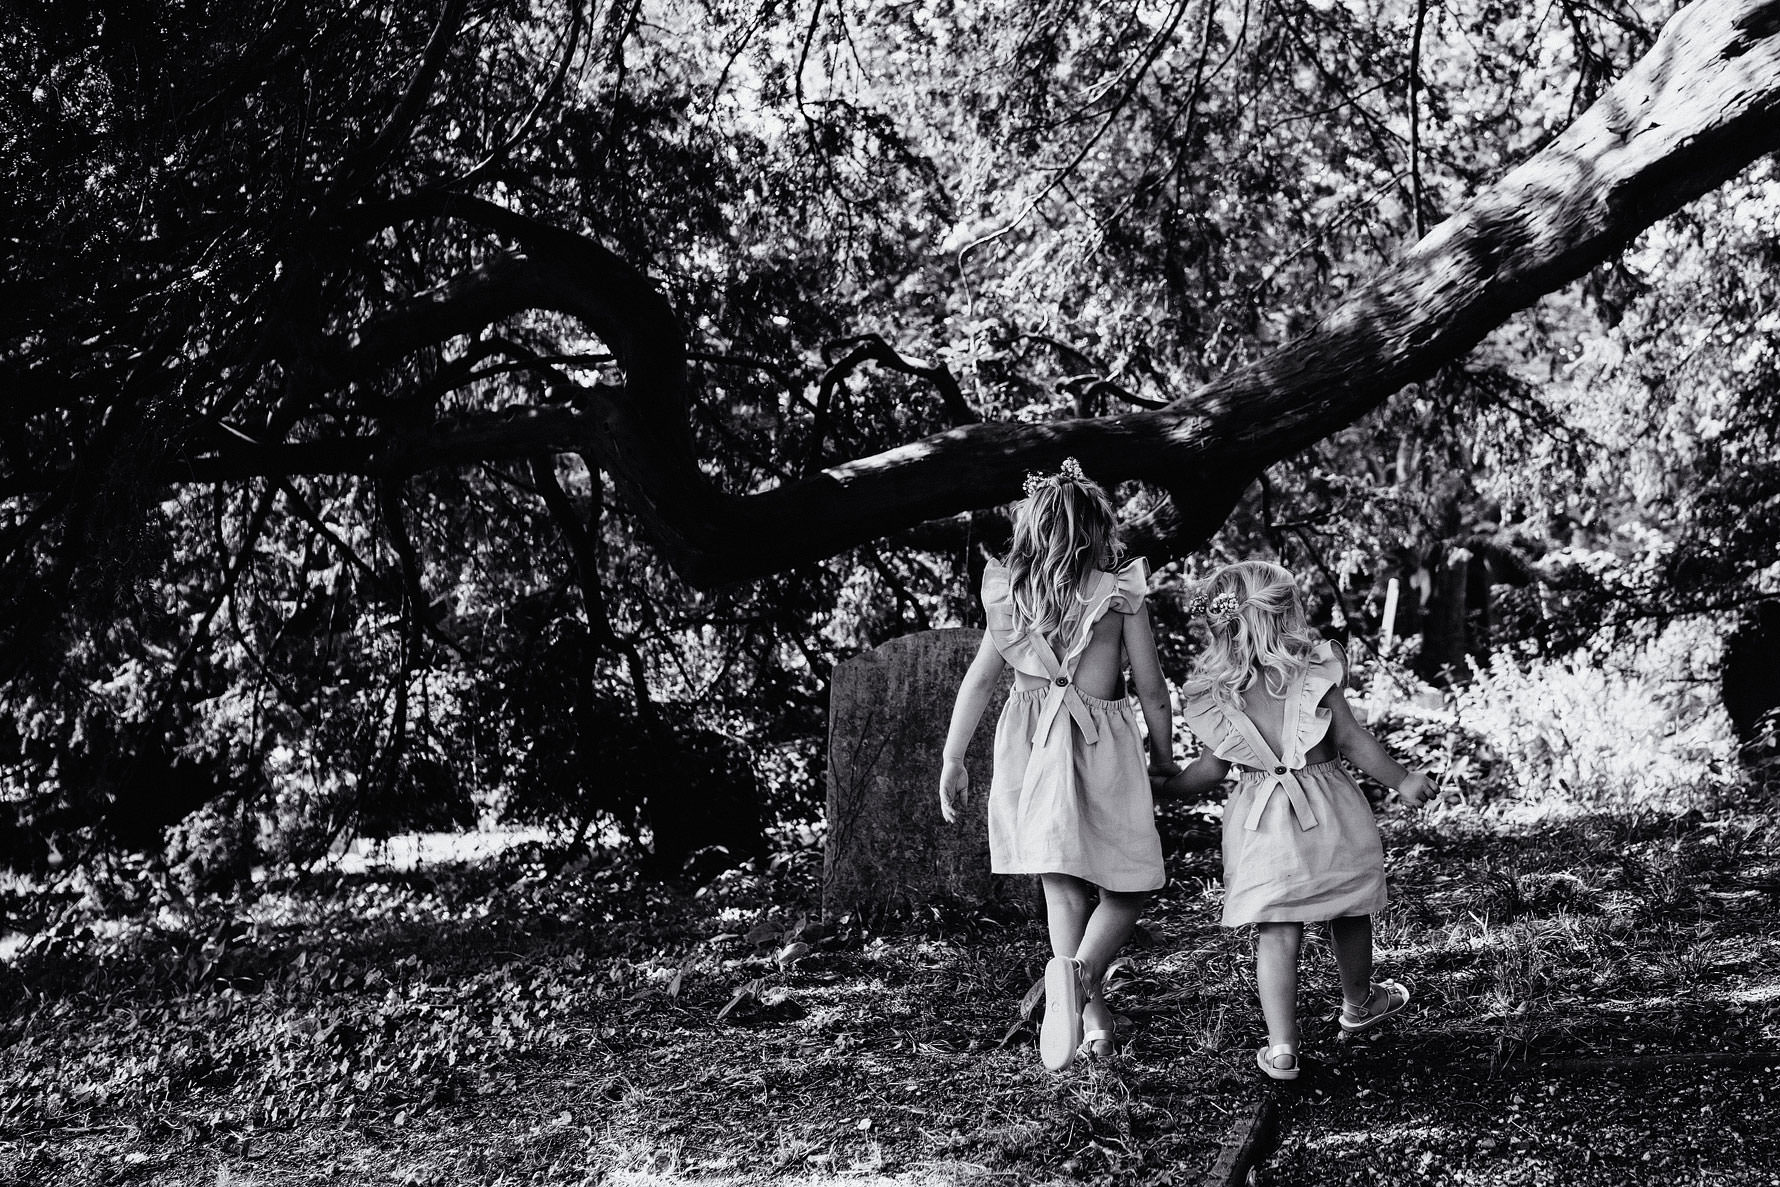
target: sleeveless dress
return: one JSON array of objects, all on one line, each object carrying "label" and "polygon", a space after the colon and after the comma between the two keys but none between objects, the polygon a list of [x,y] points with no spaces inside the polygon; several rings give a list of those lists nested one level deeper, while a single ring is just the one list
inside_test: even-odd
[{"label": "sleeveless dress", "polygon": [[1332,713],[1319,702],[1343,677],[1343,663],[1333,644],[1325,641],[1313,651],[1311,668],[1284,701],[1281,736],[1284,753],[1276,755],[1247,713],[1219,705],[1207,693],[1186,698],[1181,712],[1190,729],[1213,754],[1233,764],[1238,783],[1223,809],[1222,840],[1225,898],[1221,923],[1233,927],[1249,923],[1318,921],[1376,913],[1387,904],[1382,844],[1370,804],[1337,759],[1306,765],[1305,755],[1327,735]]},{"label": "sleeveless dress", "polygon": [[1072,875],[1112,891],[1150,891],[1164,885],[1162,854],[1138,726],[1129,698],[1103,699],[1080,692],[1072,678],[1096,623],[1109,611],[1133,615],[1143,606],[1148,584],[1148,566],[1139,558],[1115,573],[1096,569],[1079,592],[1058,636],[1063,642],[1061,655],[1042,637],[1018,631],[1006,566],[992,562],[985,573],[981,592],[991,640],[1014,670],[1047,679],[1047,685],[1011,693],[997,723],[988,816],[992,870],[997,873],[1058,873]]}]

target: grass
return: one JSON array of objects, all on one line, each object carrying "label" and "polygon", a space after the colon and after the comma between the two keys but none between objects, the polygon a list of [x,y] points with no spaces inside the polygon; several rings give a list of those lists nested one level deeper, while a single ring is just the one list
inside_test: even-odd
[{"label": "grass", "polygon": [[[882,928],[814,920],[819,853],[806,848],[696,889],[650,886],[625,859],[599,859],[547,879],[524,849],[468,865],[379,869],[259,885],[253,898],[78,920],[38,936],[0,968],[0,1184],[504,1184],[1199,1182],[1227,1128],[1265,1092],[1249,1062],[1260,1032],[1247,944],[1215,927],[1215,844],[1201,817],[1170,814],[1172,886],[1156,899],[1114,985],[1129,1041],[1121,1056],[1053,1077],[1040,1069],[1021,1004],[1042,966],[1043,926],[1033,915],[985,917],[961,905]],[[1343,1042],[1332,1022],[1339,993],[1325,944],[1312,933],[1301,988],[1307,1075],[1283,1093],[1286,1141],[1266,1172],[1272,1182],[1759,1182],[1738,1168],[1780,1161],[1766,1076],[1744,1057],[1774,1054],[1780,1030],[1780,826],[1770,805],[1742,801],[1693,811],[1464,809],[1386,821],[1394,904],[1376,928],[1381,972],[1413,983],[1420,1010],[1379,1037]]]}]

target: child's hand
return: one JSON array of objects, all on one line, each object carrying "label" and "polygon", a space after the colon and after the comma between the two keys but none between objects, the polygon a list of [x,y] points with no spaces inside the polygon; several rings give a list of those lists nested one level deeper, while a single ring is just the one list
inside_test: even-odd
[{"label": "child's hand", "polygon": [[955,822],[958,813],[969,801],[969,774],[962,759],[946,758],[943,762],[939,790],[942,816],[947,823]]},{"label": "child's hand", "polygon": [[1153,795],[1167,794],[1167,784],[1170,779],[1181,772],[1182,768],[1171,756],[1161,758],[1152,756],[1148,771]]},{"label": "child's hand", "polygon": [[1418,807],[1425,803],[1434,793],[1433,785],[1426,775],[1420,772],[1413,772],[1397,787],[1397,795],[1404,804],[1411,807]]}]

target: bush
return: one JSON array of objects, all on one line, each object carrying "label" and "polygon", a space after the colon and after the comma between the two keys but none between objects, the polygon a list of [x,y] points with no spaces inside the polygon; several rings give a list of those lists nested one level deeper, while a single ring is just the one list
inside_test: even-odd
[{"label": "bush", "polygon": [[188,896],[230,890],[249,881],[252,868],[260,858],[257,817],[242,806],[219,799],[203,806],[169,828],[165,854],[169,875]]},{"label": "bush", "polygon": [[1473,667],[1469,680],[1446,693],[1440,709],[1431,708],[1432,690],[1418,690],[1409,709],[1398,711],[1376,728],[1382,740],[1407,763],[1421,762],[1465,793],[1624,802],[1668,797],[1726,783],[1736,776],[1736,741],[1715,692],[1721,640],[1712,621],[1694,618],[1651,631],[1644,639],[1599,636],[1587,646],[1560,656],[1540,656],[1531,645],[1497,651],[1486,667]]}]

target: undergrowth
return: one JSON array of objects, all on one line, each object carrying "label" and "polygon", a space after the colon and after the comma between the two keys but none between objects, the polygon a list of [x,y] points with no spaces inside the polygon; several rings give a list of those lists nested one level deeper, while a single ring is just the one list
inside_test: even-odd
[{"label": "undergrowth", "polygon": [[[1037,1066],[1031,993],[1046,951],[1036,913],[988,916],[960,904],[897,920],[821,920],[815,896],[821,855],[808,847],[692,887],[650,884],[624,855],[588,860],[550,876],[540,854],[522,852],[478,865],[264,883],[249,893],[123,919],[65,917],[0,968],[0,1184],[287,1182],[506,1183],[853,1177],[1180,1182],[1202,1173],[1228,1125],[1257,1098],[1251,1051],[1261,1034],[1247,941],[1217,928],[1214,836],[1190,807],[1166,811],[1173,883],[1154,900],[1112,983],[1127,1045],[1120,1057],[1054,1077]],[[1569,1058],[1772,1049],[1780,1032],[1780,942],[1769,925],[1780,891],[1780,825],[1766,802],[1705,801],[1688,811],[1508,803],[1386,818],[1393,902],[1376,927],[1380,971],[1411,982],[1420,1008],[1381,1050],[1495,1077]],[[1310,1083],[1352,1061],[1331,1023],[1340,994],[1324,940],[1312,928],[1300,996]]]}]

